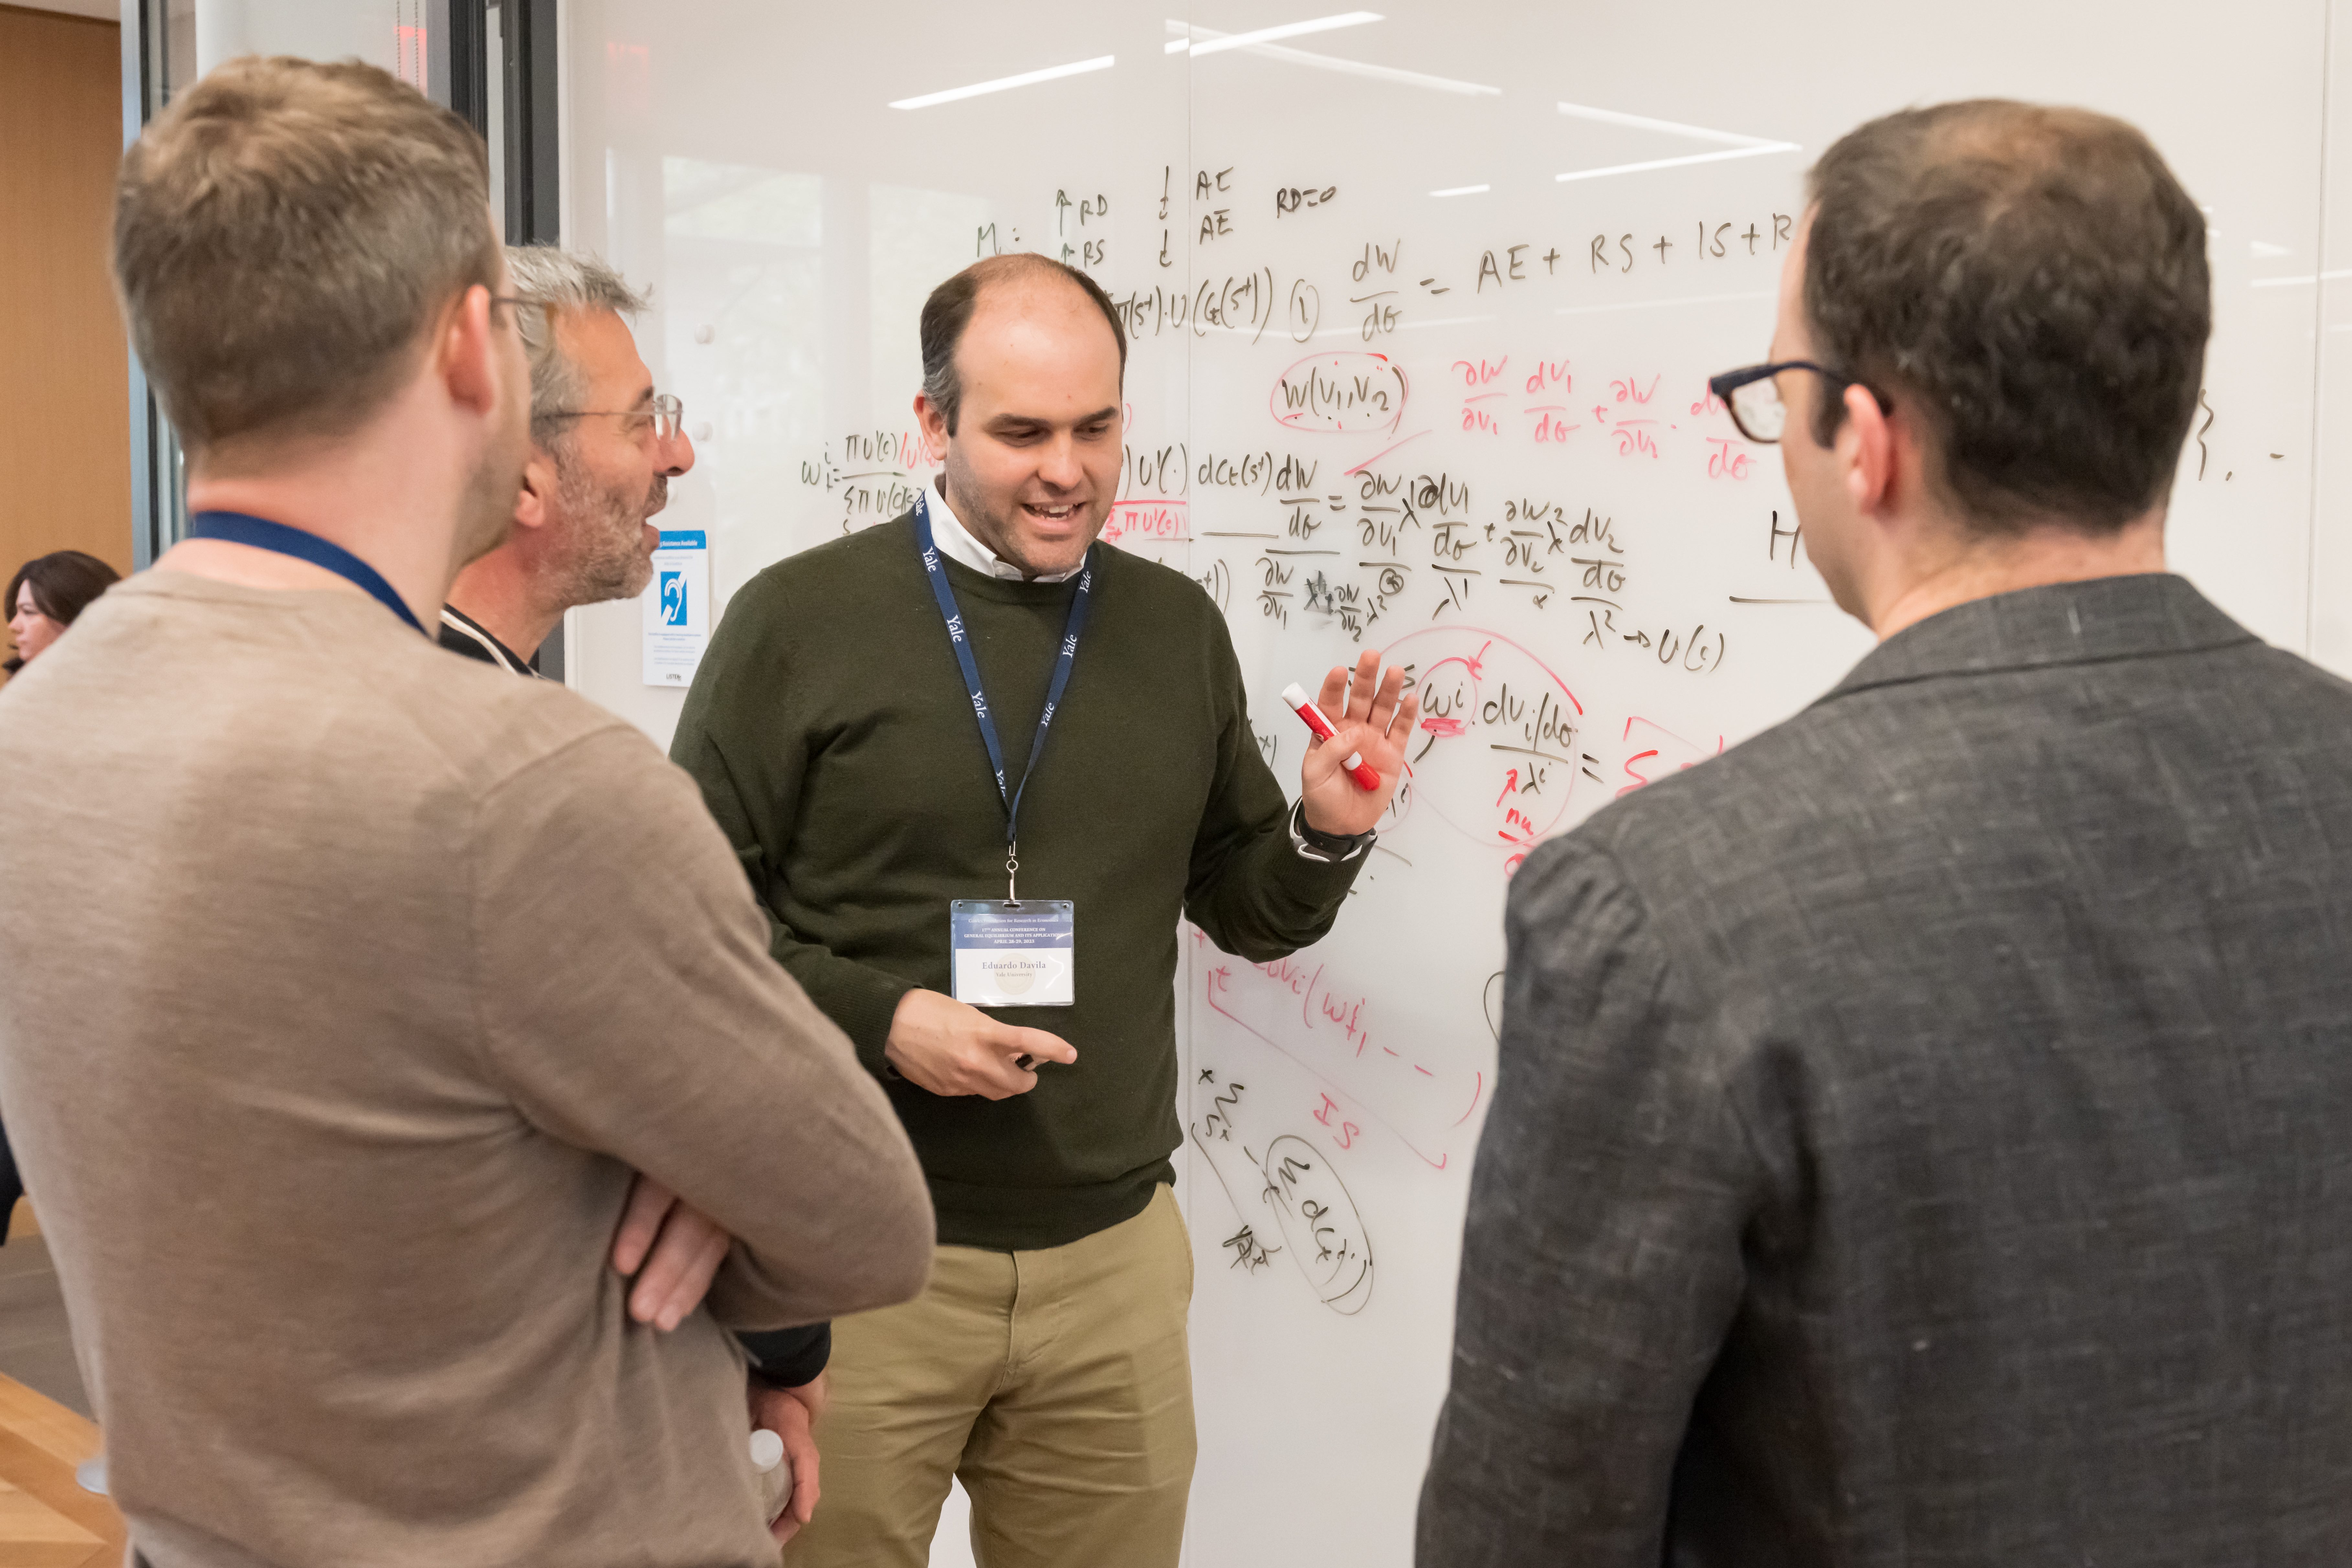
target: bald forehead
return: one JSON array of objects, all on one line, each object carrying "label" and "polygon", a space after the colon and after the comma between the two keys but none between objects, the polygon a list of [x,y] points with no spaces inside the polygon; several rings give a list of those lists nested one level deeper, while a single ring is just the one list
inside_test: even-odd
[{"label": "bald forehead", "polygon": [[985,281],[973,299],[972,314],[964,336],[967,343],[973,333],[1028,322],[1056,327],[1091,322],[1117,352],[1118,342],[1109,322],[1085,291],[1060,273],[1041,268],[1018,269]]}]

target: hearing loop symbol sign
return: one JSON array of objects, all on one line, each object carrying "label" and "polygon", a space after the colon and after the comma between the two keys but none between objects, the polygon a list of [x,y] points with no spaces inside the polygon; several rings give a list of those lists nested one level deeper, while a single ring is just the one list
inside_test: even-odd
[{"label": "hearing loop symbol sign", "polygon": [[681,688],[689,685],[708,641],[710,624],[709,546],[706,533],[700,531],[663,531],[652,558],[653,576],[643,596],[643,680],[649,686]]}]

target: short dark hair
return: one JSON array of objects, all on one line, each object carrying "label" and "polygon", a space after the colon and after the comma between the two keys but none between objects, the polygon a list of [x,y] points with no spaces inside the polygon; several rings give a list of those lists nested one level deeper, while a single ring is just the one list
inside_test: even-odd
[{"label": "short dark hair", "polygon": [[[36,558],[22,565],[11,579],[6,591],[6,617],[14,616],[24,587],[30,585],[35,605],[41,614],[61,625],[70,625],[88,605],[121,578],[119,574],[105,561],[82,552],[68,549]],[[12,657],[0,666],[11,674],[23,666],[21,658]]]},{"label": "short dark hair", "polygon": [[1075,284],[1102,311],[1118,345],[1122,384],[1129,342],[1116,308],[1103,289],[1086,273],[1044,255],[1019,253],[983,258],[939,285],[928,298],[920,314],[919,332],[924,374],[923,392],[944,418],[950,434],[956,433],[961,389],[953,356],[982,291],[991,285],[1023,278],[1055,275]]},{"label": "short dark hair", "polygon": [[226,62],[173,100],[125,154],[115,192],[114,274],[132,345],[184,444],[192,453],[246,434],[340,435],[370,418],[415,363],[423,335],[449,299],[478,284],[495,289],[501,263],[488,210],[488,153],[465,121],[382,69],[362,64],[247,58]]},{"label": "short dark hair", "polygon": [[[1932,476],[1979,528],[2006,533],[2053,517],[2095,531],[2117,528],[2166,499],[2199,395],[2211,311],[2204,217],[2146,137],[2130,124],[2086,110],[1985,99],[1907,110],[1868,122],[1835,142],[1810,173],[1811,223],[1803,300],[1822,358],[1881,394],[1912,403],[1936,438]],[[1826,445],[1843,416],[1843,405],[1824,397],[1815,421],[1815,437]]]}]

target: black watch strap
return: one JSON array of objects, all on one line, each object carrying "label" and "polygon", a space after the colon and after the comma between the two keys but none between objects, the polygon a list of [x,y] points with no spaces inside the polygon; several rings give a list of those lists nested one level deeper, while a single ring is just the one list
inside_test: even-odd
[{"label": "black watch strap", "polygon": [[1378,837],[1373,831],[1353,836],[1335,836],[1314,828],[1304,817],[1303,800],[1294,805],[1289,826],[1294,843],[1303,855],[1330,863],[1338,863],[1351,859],[1370,847]]}]

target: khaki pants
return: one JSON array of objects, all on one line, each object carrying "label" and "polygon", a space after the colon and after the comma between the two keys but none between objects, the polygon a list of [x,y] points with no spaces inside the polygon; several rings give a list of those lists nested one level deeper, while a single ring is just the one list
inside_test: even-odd
[{"label": "khaki pants", "polygon": [[1064,1247],[1008,1253],[941,1245],[928,1289],[913,1302],[836,1321],[830,1371],[830,1406],[817,1428],[823,1492],[812,1524],[783,1550],[785,1568],[923,1568],[952,1475],[971,1495],[972,1551],[979,1568],[1174,1568],[1178,1556],[1196,1448],[1185,1321],[1193,1280],[1191,1246],[1170,1188],[1161,1185],[1141,1215]]}]

